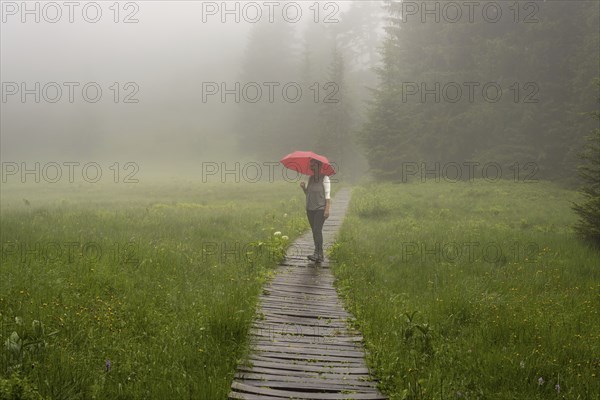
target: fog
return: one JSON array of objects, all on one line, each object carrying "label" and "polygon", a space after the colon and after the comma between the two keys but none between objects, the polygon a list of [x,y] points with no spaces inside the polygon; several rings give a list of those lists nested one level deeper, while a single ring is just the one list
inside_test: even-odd
[{"label": "fog", "polygon": [[[107,18],[94,25],[80,20],[73,23],[50,23],[27,24],[8,22],[2,25],[2,80],[20,82],[82,82],[80,87],[88,82],[98,82],[103,90],[103,98],[97,103],[89,103],[82,98],[81,90],[75,90],[75,102],[69,103],[66,86],[63,99],[55,104],[13,101],[3,103],[2,128],[2,159],[51,159],[68,160],[117,158],[130,161],[156,164],[171,163],[185,157],[201,157],[217,150],[210,140],[228,133],[227,119],[201,103],[199,94],[201,81],[235,79],[250,26],[246,24],[201,23],[201,5],[190,2],[168,5],[164,2],[139,2],[138,23],[116,24]],[[119,81],[122,90],[125,82],[134,82],[140,90],[131,98],[139,103],[114,103],[109,87]],[[104,13],[110,10],[103,6]]]},{"label": "fog", "polygon": [[[21,3],[15,3],[17,11],[4,4],[1,38],[2,55],[1,59],[2,81],[18,83],[19,92],[5,95],[2,104],[2,137],[1,156],[3,161],[57,161],[136,162],[144,172],[168,169],[175,174],[188,172],[185,168],[198,166],[204,161],[232,160],[237,158],[254,159],[252,154],[243,154],[234,144],[235,114],[239,106],[232,95],[223,104],[217,95],[212,102],[202,100],[202,82],[225,82],[232,88],[240,78],[249,34],[256,25],[268,23],[269,9],[260,3],[263,17],[257,24],[249,18],[251,10],[244,11],[242,2],[237,14],[222,15],[219,2],[204,2],[216,5],[216,14],[202,2],[177,2],[147,1],[120,8],[119,23],[114,23],[115,11],[109,3],[100,3],[102,16],[97,23],[86,22],[81,6],[73,10],[73,23],[68,22],[69,8],[61,5],[62,18],[56,23],[48,22],[56,16],[55,8],[45,10],[42,2],[37,13],[24,14]],[[312,18],[305,3],[299,23],[282,22],[281,6],[272,10],[271,16],[293,33],[299,50],[299,35]],[[98,84],[102,91],[101,98],[95,103],[96,87],[89,88],[90,100],[84,97],[82,86],[89,82]],[[47,100],[58,96],[54,84],[44,92],[44,84],[55,83],[62,89],[62,96],[54,103]],[[21,98],[23,82],[40,97],[37,104],[35,93]],[[69,98],[69,86],[64,82],[72,82],[73,103]],[[91,7],[85,15],[95,17],[96,9]],[[339,2],[341,13],[349,3]],[[120,90],[115,104],[116,81]],[[125,23],[127,16],[139,22]],[[33,2],[27,6],[35,11]]]},{"label": "fog", "polygon": [[[179,2],[145,1],[124,3],[78,3],[2,2],[1,44],[2,105],[1,116],[1,160],[11,162],[136,162],[144,173],[196,174],[203,162],[238,161],[272,162],[293,150],[323,151],[351,177],[390,169],[389,164],[405,161],[445,162],[466,160],[549,163],[574,171],[575,157],[592,123],[575,115],[593,109],[596,92],[591,82],[598,75],[597,2],[532,2],[515,9],[503,5],[497,21],[481,20],[478,8],[472,13],[482,21],[466,21],[467,10],[460,11],[463,19],[455,23],[446,2],[438,2],[438,16],[428,16],[422,2],[395,3],[407,21],[399,23],[400,35],[384,31],[393,15],[381,2],[230,2]],[[493,81],[515,96],[540,93],[537,104],[514,104],[506,109],[477,98],[465,107],[451,101],[427,100],[416,110],[404,100],[385,125],[397,132],[390,137],[382,127],[372,130],[378,122],[376,88],[382,94],[394,82],[406,96],[407,90],[434,79],[445,82]],[[548,123],[545,113],[556,119],[552,126],[527,126],[531,114]],[[497,126],[513,123],[482,141],[490,126]],[[567,114],[557,115],[553,108],[561,103],[569,105]],[[298,86],[302,89],[301,101],[287,98]],[[396,39],[397,55],[382,50]],[[563,30],[579,29],[571,42]],[[392,70],[397,71],[393,81],[384,82]],[[557,174],[551,167],[543,167],[549,177]],[[513,139],[503,136],[507,132],[519,132]],[[382,154],[381,146],[396,155]],[[540,141],[552,147],[540,150]],[[446,151],[456,145],[461,151]],[[557,147],[567,150],[555,155]],[[326,104],[333,97],[337,105]],[[562,19],[560,30],[554,23]]]}]

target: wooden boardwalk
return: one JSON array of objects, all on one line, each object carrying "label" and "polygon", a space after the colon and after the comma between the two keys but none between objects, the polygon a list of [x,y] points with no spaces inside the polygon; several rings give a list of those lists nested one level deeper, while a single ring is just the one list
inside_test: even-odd
[{"label": "wooden boardwalk", "polygon": [[[247,362],[239,365],[229,395],[229,399],[387,399],[377,391],[376,383],[371,380],[364,359],[364,350],[361,343],[362,337],[348,326],[347,321],[351,316],[344,310],[333,286],[334,279],[327,259],[321,264],[313,264],[305,257],[313,252],[312,232],[308,231],[289,247],[285,260],[279,265],[276,276],[263,290],[251,333],[251,353]],[[325,249],[331,245],[345,215],[350,197],[350,189],[341,189],[332,200],[330,215],[323,228]]]}]

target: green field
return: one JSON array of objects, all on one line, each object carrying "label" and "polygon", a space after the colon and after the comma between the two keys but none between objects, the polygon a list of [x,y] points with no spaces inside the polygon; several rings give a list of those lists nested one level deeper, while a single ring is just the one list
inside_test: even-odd
[{"label": "green field", "polygon": [[[46,399],[217,399],[226,398],[237,361],[244,354],[247,333],[261,286],[271,271],[287,242],[281,238],[285,235],[292,239],[308,227],[303,208],[303,194],[296,183],[256,184],[203,184],[199,182],[182,181],[174,183],[115,185],[3,187],[1,228],[2,258],[0,289],[0,380],[0,391],[25,378],[25,386],[37,389]],[[6,381],[12,372],[19,374]]]},{"label": "green field", "polygon": [[585,246],[574,237],[571,227],[576,218],[569,207],[578,194],[547,183],[487,182],[483,181],[452,183],[431,182],[396,185],[367,185],[354,190],[350,208],[333,253],[338,262],[335,271],[338,287],[364,336],[369,353],[369,361],[387,394],[394,399],[599,399],[600,393],[600,253]]},{"label": "green field", "polygon": [[[19,382],[33,393],[28,398],[61,399],[224,399],[228,393],[235,366],[247,350],[246,338],[259,293],[286,245],[307,228],[302,193],[296,183],[224,184],[184,181],[126,185],[3,185],[1,202],[0,359],[0,395]],[[339,263],[334,269],[338,287],[365,338],[369,362],[384,391],[392,399],[589,399],[600,398],[600,254],[578,242],[570,228],[575,218],[569,207],[578,194],[548,183],[480,182],[457,183],[367,184],[354,189],[349,212],[332,253]]]}]

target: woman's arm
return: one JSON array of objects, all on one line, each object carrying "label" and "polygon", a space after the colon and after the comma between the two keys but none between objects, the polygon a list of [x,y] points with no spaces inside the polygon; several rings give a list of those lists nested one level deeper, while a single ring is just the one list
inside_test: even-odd
[{"label": "woman's arm", "polygon": [[330,188],[331,186],[329,176],[325,176],[323,180],[324,189],[325,193],[326,204],[325,206],[324,217],[326,220],[329,216],[330,204]]}]

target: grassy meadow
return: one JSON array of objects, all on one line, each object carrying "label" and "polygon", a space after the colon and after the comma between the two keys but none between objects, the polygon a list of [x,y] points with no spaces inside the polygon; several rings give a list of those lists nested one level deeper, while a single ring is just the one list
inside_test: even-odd
[{"label": "grassy meadow", "polygon": [[[25,399],[226,399],[235,366],[247,350],[247,333],[254,314],[257,297],[286,245],[308,228],[302,194],[296,183],[226,184],[180,180],[128,185],[31,185],[3,186],[0,229],[2,246],[0,278],[0,399],[19,385]],[[334,268],[339,290],[364,337],[370,365],[389,399],[600,399],[600,254],[575,239],[571,227],[575,218],[569,207],[578,194],[548,183],[494,182],[477,181],[456,183],[367,184],[354,188],[349,211],[331,254],[339,262]]]},{"label": "grassy meadow", "polygon": [[304,210],[303,194],[296,183],[205,183],[181,180],[177,182],[119,185],[4,185],[2,192],[0,298],[0,398],[9,398],[15,386],[24,388],[21,399],[226,399],[237,361],[246,351],[246,337],[262,284],[268,277],[287,243],[308,227]]},{"label": "grassy meadow", "polygon": [[600,399],[600,252],[587,247],[574,237],[571,227],[576,218],[569,207],[578,194],[549,183],[489,182],[482,181],[469,182],[433,182],[402,184],[370,184],[354,189],[349,211],[332,254],[338,262],[334,269],[338,288],[364,336],[370,365],[381,382],[381,389],[393,399]]}]

